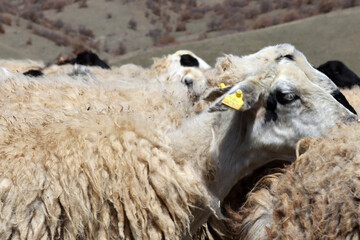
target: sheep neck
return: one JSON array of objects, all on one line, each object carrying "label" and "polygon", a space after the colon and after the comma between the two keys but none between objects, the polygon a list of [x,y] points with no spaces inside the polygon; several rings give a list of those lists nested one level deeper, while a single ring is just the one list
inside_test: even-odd
[{"label": "sheep neck", "polygon": [[[212,204],[222,201],[234,185],[242,178],[249,174],[255,169],[271,160],[276,154],[273,155],[267,151],[256,146],[250,139],[252,129],[255,115],[249,111],[243,112],[228,110],[227,111],[211,113],[205,112],[191,120],[185,122],[183,126],[171,135],[173,154],[176,159],[181,159],[187,163],[193,171],[193,176],[206,185],[208,192],[203,194],[212,196]],[[191,225],[191,233],[203,224],[211,213],[211,212],[201,208],[196,208],[193,213],[194,221]]]},{"label": "sheep neck", "polygon": [[210,161],[217,166],[217,168],[214,180],[207,182],[208,188],[212,194],[222,201],[238,180],[247,175],[247,173],[252,166],[253,160],[255,158],[261,157],[258,151],[254,149],[252,144],[249,139],[253,121],[251,114],[247,114],[240,112],[230,110],[222,113],[220,113],[220,118],[214,120],[213,134],[213,138],[211,146],[208,152]]},{"label": "sheep neck", "polygon": [[218,127],[213,128],[214,134],[213,141],[208,152],[210,161],[218,166],[215,177],[213,181],[207,181],[207,186],[210,193],[221,201],[225,198],[235,184],[240,180],[250,174],[256,169],[274,160],[294,161],[295,155],[295,149],[286,146],[274,148],[270,145],[268,146],[260,144],[253,136],[254,123],[256,120],[256,109],[244,112],[234,111],[227,111],[220,114],[220,119],[214,119],[213,123],[217,123]]},{"label": "sheep neck", "polygon": [[255,120],[250,115],[231,110],[227,111],[212,113],[205,112],[193,119],[187,122],[173,134],[172,141],[175,158],[181,159],[185,159],[193,165],[194,173],[195,177],[200,177],[199,181],[203,181],[207,186],[210,194],[221,201],[226,195],[237,181],[244,176],[250,167],[252,167],[252,159],[256,158],[258,163],[262,153],[254,152],[251,142],[248,141],[249,130],[252,126],[251,122]]}]

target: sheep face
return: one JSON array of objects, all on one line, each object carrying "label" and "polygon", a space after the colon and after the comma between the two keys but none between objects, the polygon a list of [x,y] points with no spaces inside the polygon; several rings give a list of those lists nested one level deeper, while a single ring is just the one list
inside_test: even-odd
[{"label": "sheep face", "polygon": [[353,120],[356,116],[347,109],[322,88],[308,80],[305,74],[298,68],[294,66],[285,66],[280,68],[279,73],[269,83],[268,92],[262,92],[262,98],[258,99],[262,101],[255,115],[253,142],[256,141],[262,145],[279,148],[288,148],[293,151],[297,141],[303,137],[312,136],[320,136],[325,135],[328,129],[333,128],[337,122],[347,122]]},{"label": "sheep face", "polygon": [[[334,99],[329,92],[309,80],[304,72],[294,63],[290,61],[284,61],[272,69],[268,69],[255,77],[250,77],[231,88],[224,96],[220,98],[210,107],[209,111],[229,111],[232,107],[227,106],[226,97],[232,95],[241,89],[243,103],[238,110],[232,117],[232,121],[236,123],[231,125],[230,129],[223,129],[218,132],[221,144],[214,144],[211,151],[216,158],[230,157],[235,161],[244,161],[244,148],[248,155],[257,154],[251,162],[239,163],[248,167],[241,167],[245,172],[240,173],[240,177],[244,175],[274,159],[291,161],[295,160],[295,149],[297,141],[308,136],[324,136],[329,129],[335,127],[337,122],[349,122],[355,120],[356,116]],[[240,133],[234,138],[234,132]]]},{"label": "sheep face", "polygon": [[169,81],[174,82],[180,82],[186,86],[188,90],[188,94],[190,99],[193,101],[197,101],[201,95],[205,92],[208,86],[207,84],[207,80],[204,74],[201,70],[195,68],[189,67],[180,67],[179,69],[170,74],[169,79]]},{"label": "sheep face", "polygon": [[[292,61],[286,60],[259,73],[255,76],[249,77],[237,84],[221,97],[209,108],[209,112],[225,111],[224,114],[220,112],[214,115],[216,120],[212,125],[214,130],[210,152],[211,158],[216,160],[220,166],[210,187],[212,192],[222,200],[234,184],[256,169],[274,160],[294,161],[296,156],[295,151],[297,142],[302,138],[310,136],[325,136],[328,130],[335,127],[337,122],[351,122],[356,120],[356,115],[352,113],[341,104],[328,92],[308,79],[305,73]],[[239,89],[239,97],[243,102],[236,105],[236,99],[229,101],[229,96],[236,98]],[[228,103],[234,101],[233,105]],[[238,107],[237,111],[233,110]]]}]

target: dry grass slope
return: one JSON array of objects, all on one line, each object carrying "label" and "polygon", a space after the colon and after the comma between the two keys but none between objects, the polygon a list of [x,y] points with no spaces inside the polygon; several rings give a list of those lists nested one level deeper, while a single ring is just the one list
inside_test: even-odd
[{"label": "dry grass slope", "polygon": [[242,55],[252,53],[257,51],[263,47],[269,45],[286,42],[294,45],[307,56],[310,63],[316,66],[329,60],[337,59],[343,61],[347,66],[358,74],[360,74],[360,40],[360,29],[358,25],[360,21],[360,7],[356,7],[349,9],[336,11],[330,13],[267,28],[253,31],[238,33],[191,43],[150,50],[146,52],[137,52],[127,54],[119,60],[111,62],[114,65],[120,65],[131,62],[145,66],[149,66],[152,62],[152,57],[157,57],[181,49],[188,49],[193,51],[208,62],[213,65],[217,57],[225,53],[231,53],[237,55]]},{"label": "dry grass slope", "polygon": [[[283,22],[285,16],[291,19],[293,13],[301,18],[343,7],[348,3],[353,2],[351,6],[360,4],[360,0],[343,0],[339,6],[329,9],[320,8],[320,3],[330,3],[335,4],[341,2],[336,0],[281,0],[277,1],[265,0],[258,1],[244,0],[183,0],[179,1],[171,0],[162,6],[164,19],[154,13],[160,0],[108,0],[104,1],[92,0],[63,0],[59,1],[51,0],[43,0],[38,2],[47,3],[66,3],[61,10],[41,7],[38,12],[39,5],[37,0],[29,0],[30,5],[23,3],[25,9],[19,8],[19,12],[4,10],[4,6],[9,5],[8,1],[0,0],[0,23],[6,33],[0,34],[0,58],[27,58],[53,62],[59,55],[68,56],[75,50],[82,47],[94,47],[93,51],[97,52],[99,56],[114,65],[119,65],[131,62],[145,66],[151,65],[153,56],[160,56],[181,49],[191,49],[211,63],[214,63],[216,58],[224,53],[232,53],[238,55],[248,54],[256,51],[267,45],[285,42],[292,43],[309,57],[311,63],[318,65],[328,60],[337,59],[344,61],[350,68],[360,73],[357,63],[359,59],[357,52],[359,48],[358,40],[360,34],[357,26],[360,16],[358,7],[352,8],[268,28],[228,35],[231,32],[255,28]],[[183,21],[186,31],[175,31],[180,18],[188,19]],[[175,44],[169,47],[154,48],[154,45],[169,44]],[[40,19],[25,13],[29,11],[43,17]],[[208,24],[213,20],[215,29],[210,32]],[[132,19],[136,23],[136,27],[128,27]],[[79,7],[80,3],[86,1],[87,8]],[[17,12],[22,16],[28,16],[29,21],[22,17],[16,17]],[[193,2],[197,2],[197,7],[192,7]],[[299,7],[293,5],[302,3]],[[10,24],[5,20],[11,20]]]}]

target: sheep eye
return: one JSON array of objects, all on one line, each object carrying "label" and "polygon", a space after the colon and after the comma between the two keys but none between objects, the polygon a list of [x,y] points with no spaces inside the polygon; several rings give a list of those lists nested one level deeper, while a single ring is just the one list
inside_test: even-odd
[{"label": "sheep eye", "polygon": [[276,93],[276,98],[279,103],[283,104],[287,104],[292,102],[300,98],[299,97],[299,96],[294,93],[284,93],[279,91],[279,92]]}]

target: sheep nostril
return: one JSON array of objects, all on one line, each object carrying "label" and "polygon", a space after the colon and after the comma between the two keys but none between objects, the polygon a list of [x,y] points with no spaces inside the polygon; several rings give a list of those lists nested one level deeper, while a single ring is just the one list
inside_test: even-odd
[{"label": "sheep nostril", "polygon": [[191,87],[193,84],[193,80],[191,79],[185,79],[184,82],[186,86]]}]

